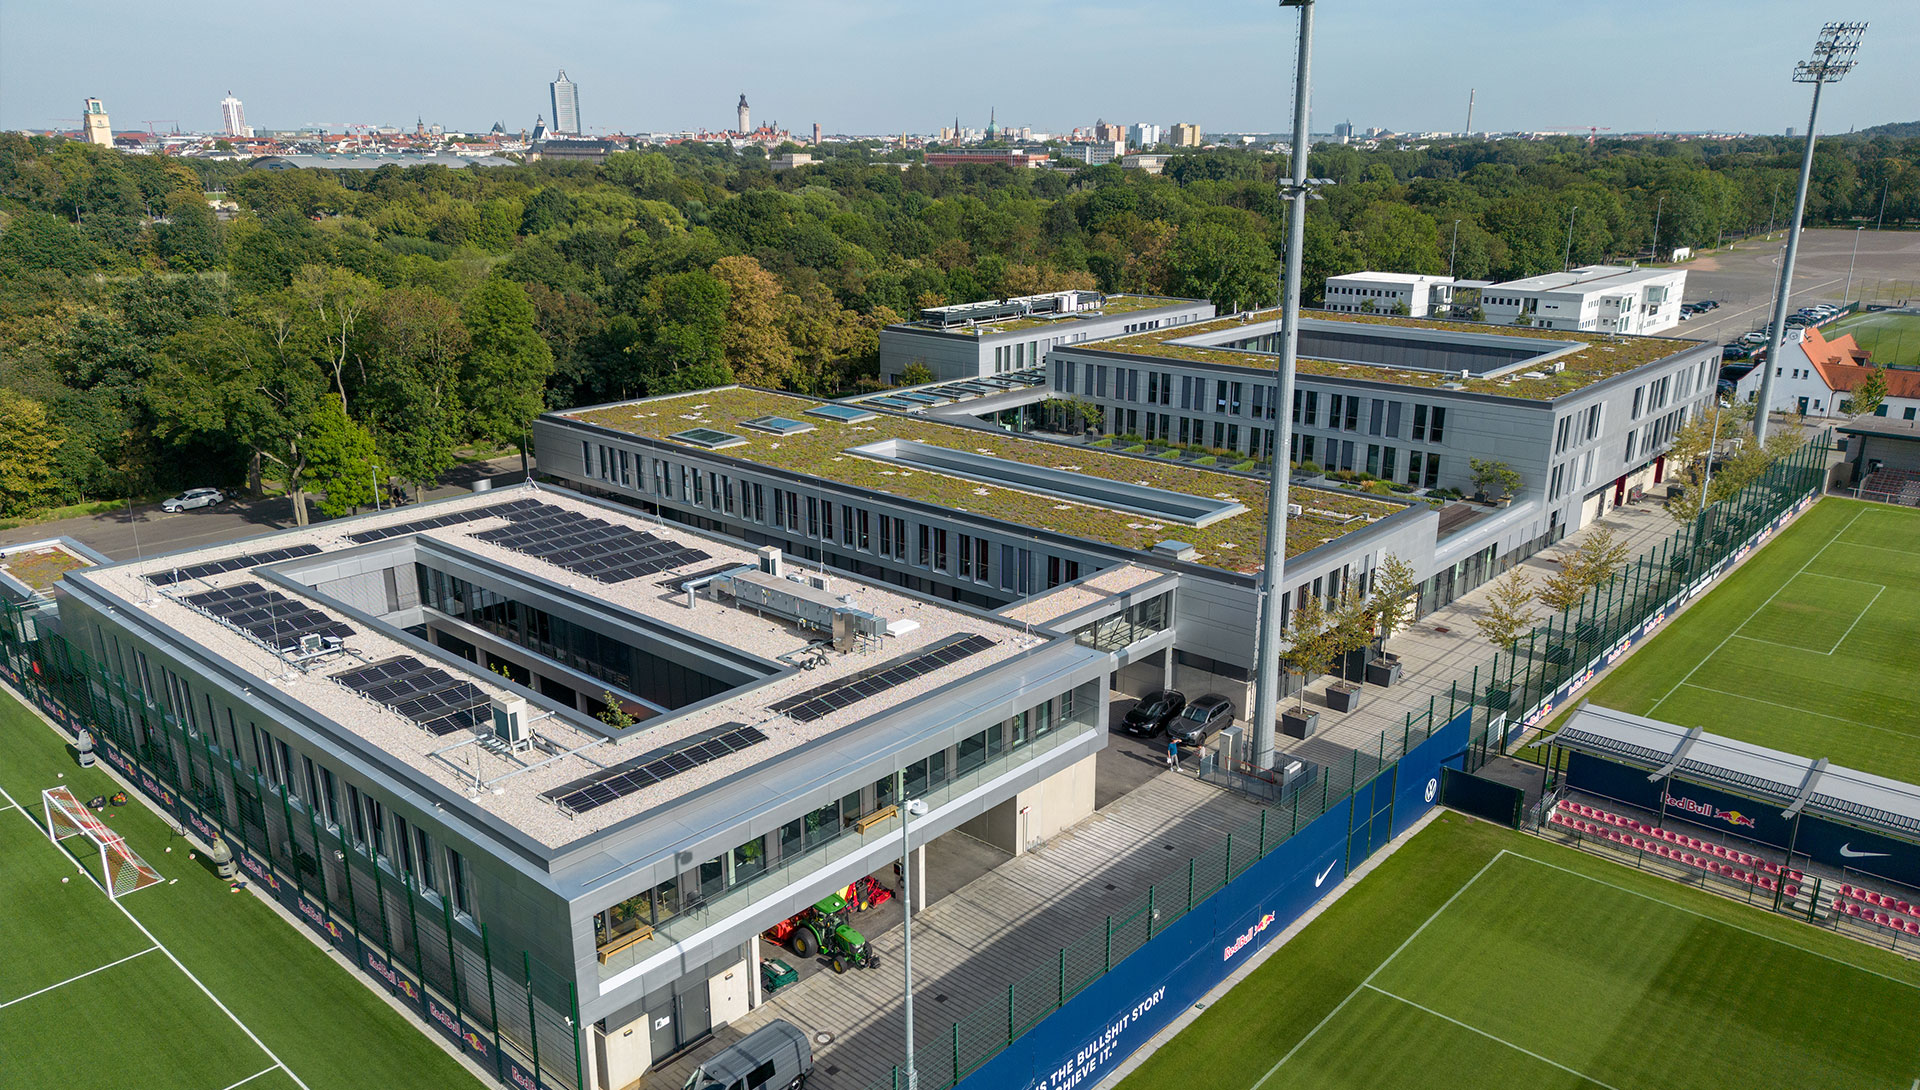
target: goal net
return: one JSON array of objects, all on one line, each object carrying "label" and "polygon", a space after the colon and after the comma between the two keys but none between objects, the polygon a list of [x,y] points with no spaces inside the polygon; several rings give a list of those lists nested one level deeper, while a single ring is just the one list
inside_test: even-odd
[{"label": "goal net", "polygon": [[83,837],[99,849],[105,885],[114,899],[162,881],[161,875],[135,854],[122,837],[92,814],[65,786],[42,791],[42,799],[50,838],[56,842],[75,836]]}]

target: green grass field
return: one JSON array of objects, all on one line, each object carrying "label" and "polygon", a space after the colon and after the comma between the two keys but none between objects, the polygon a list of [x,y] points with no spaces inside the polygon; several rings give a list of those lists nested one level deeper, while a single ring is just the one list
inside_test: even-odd
[{"label": "green grass field", "polygon": [[9,1087],[139,1087],[152,1090],[361,1090],[365,1087],[476,1088],[482,1084],[425,1034],[252,894],[233,894],[156,815],[138,805],[112,810],[106,820],[166,881],[113,901],[93,881],[99,854],[83,839],[70,839],[74,854],[48,840],[38,822],[39,791],[64,784],[82,799],[116,790],[101,770],[78,770],[60,738],[9,694],[0,694],[0,885],[0,1084]]},{"label": "green grass field", "polygon": [[1597,704],[1719,734],[1909,782],[1920,782],[1920,599],[1920,510],[1831,498],[1824,499],[1582,696]]},{"label": "green grass field", "polygon": [[1540,840],[1448,813],[1411,840],[1120,1084],[1122,1090],[1309,1090],[1420,1090],[1473,1086],[1485,1090],[1847,1088],[1907,1090],[1920,1075],[1920,1039],[1910,1028],[1920,1015],[1920,965],[1789,919],[1742,906]]},{"label": "green grass field", "polygon": [[1920,367],[1920,315],[1888,312],[1861,312],[1841,319],[1824,328],[1824,334],[1830,338],[1851,333],[1860,347],[1871,352],[1871,362],[1888,366]]}]

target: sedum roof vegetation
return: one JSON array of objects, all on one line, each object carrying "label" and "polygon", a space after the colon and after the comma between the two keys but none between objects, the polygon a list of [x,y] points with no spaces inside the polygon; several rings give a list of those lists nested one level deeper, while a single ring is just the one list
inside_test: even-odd
[{"label": "sedum roof vegetation", "polygon": [[[1566,364],[1564,370],[1537,378],[1524,377],[1525,365],[1502,377],[1461,380],[1456,374],[1300,357],[1298,373],[1433,388],[1453,383],[1471,392],[1532,400],[1551,400],[1700,345],[1706,342],[1675,338],[1624,335],[1578,330],[1554,330],[1486,323],[1406,318],[1396,316],[1314,311],[1305,315],[1315,320],[1362,323],[1561,342],[1582,341],[1586,347],[1555,357],[1553,362]],[[1173,340],[1276,320],[1277,310],[1265,310],[1243,319],[1237,316],[1155,330],[1111,340],[1064,347],[1121,352],[1258,369],[1271,370],[1277,357],[1241,350],[1170,344]]]},{"label": "sedum roof vegetation", "polygon": [[46,592],[64,573],[90,566],[90,562],[58,546],[48,546],[42,548],[15,552],[0,559],[0,568],[36,592]]},{"label": "sedum roof vegetation", "polygon": [[[874,419],[851,425],[824,420],[811,432],[788,436],[754,435],[751,442],[718,455],[996,519],[1004,522],[1143,552],[1168,539],[1190,542],[1198,551],[1197,563],[1250,575],[1262,567],[1267,483],[1264,479],[933,422],[909,415],[877,412]],[[1105,478],[1238,502],[1248,510],[1200,528],[922,470],[912,470],[846,453],[846,449],[890,438],[913,441]],[[743,420],[766,415],[793,416],[820,402],[797,396],[735,386],[559,414],[565,417],[673,445],[672,434],[693,427],[729,428]],[[1288,522],[1288,556],[1298,555],[1407,506],[1355,494],[1295,487],[1289,497],[1307,512]]]}]

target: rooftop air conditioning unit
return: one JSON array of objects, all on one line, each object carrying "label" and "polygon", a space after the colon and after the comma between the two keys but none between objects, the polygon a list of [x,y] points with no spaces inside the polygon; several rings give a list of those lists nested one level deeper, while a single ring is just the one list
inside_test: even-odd
[{"label": "rooftop air conditioning unit", "polygon": [[299,653],[304,656],[321,654],[325,649],[326,638],[316,633],[309,633],[301,636],[298,643]]},{"label": "rooftop air conditioning unit", "polygon": [[526,701],[517,697],[495,698],[491,702],[494,737],[516,750],[529,744],[530,738],[527,724]]},{"label": "rooftop air conditioning unit", "polygon": [[783,575],[783,555],[781,550],[774,546],[766,546],[758,550],[759,562],[759,567],[762,572],[777,578]]},{"label": "rooftop air conditioning unit", "polygon": [[1303,509],[1301,505],[1297,503],[1289,503],[1287,506],[1287,513],[1289,517],[1299,517],[1303,514]]}]

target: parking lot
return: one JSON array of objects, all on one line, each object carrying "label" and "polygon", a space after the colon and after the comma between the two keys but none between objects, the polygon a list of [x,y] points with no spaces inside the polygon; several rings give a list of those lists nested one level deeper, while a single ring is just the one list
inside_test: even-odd
[{"label": "parking lot", "polygon": [[[1827,228],[1804,231],[1800,242],[1788,312],[1819,302],[1839,303],[1851,298],[1897,303],[1920,277],[1920,233]],[[1720,307],[1669,330],[1665,335],[1725,343],[1748,331],[1763,329],[1768,319],[1784,249],[1784,231],[1769,239],[1755,238],[1726,251],[1706,254],[1680,266],[1688,271],[1685,301],[1717,300]],[[1849,263],[1854,267],[1849,288]]]}]

